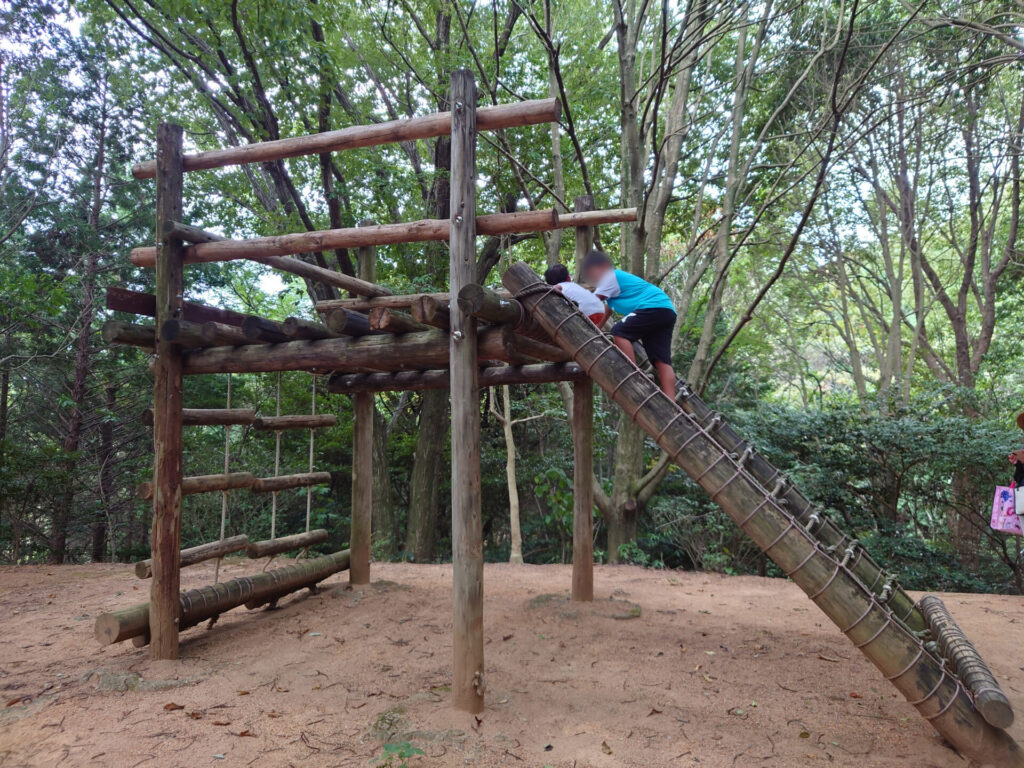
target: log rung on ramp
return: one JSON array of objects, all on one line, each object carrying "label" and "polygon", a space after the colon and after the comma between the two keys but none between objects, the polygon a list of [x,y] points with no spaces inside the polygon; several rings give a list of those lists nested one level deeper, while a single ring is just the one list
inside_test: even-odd
[{"label": "log rung on ramp", "polygon": [[788,509],[779,496],[786,484],[764,485],[747,469],[745,457],[730,451],[717,441],[715,434],[667,396],[558,291],[544,284],[527,264],[520,262],[509,268],[502,281],[551,336],[671,457],[810,598],[881,672],[958,751],[979,764],[1012,768],[1024,768],[1024,752],[1004,730],[991,726],[976,708],[968,690],[939,657],[927,649],[918,634],[888,607],[893,587],[878,585],[879,593],[861,580],[851,567],[856,548],[851,544],[847,552],[825,547]]}]

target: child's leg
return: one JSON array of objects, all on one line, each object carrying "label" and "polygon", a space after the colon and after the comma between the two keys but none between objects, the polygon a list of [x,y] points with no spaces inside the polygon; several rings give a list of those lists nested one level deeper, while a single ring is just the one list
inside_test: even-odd
[{"label": "child's leg", "polygon": [[655,366],[662,391],[674,402],[675,401],[676,377],[674,370],[671,365],[660,361],[655,363]]},{"label": "child's leg", "polygon": [[612,339],[615,344],[626,356],[631,362],[635,363],[636,359],[635,352],[632,341],[620,336],[613,335]]}]

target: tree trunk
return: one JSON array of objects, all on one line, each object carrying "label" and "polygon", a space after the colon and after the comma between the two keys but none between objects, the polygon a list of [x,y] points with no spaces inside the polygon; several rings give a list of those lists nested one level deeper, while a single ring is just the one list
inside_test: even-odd
[{"label": "tree trunk", "polygon": [[422,397],[413,469],[411,478],[406,543],[406,551],[414,562],[431,562],[434,554],[434,543],[438,512],[438,482],[445,441],[438,436],[445,434],[448,428],[448,391],[426,391]]},{"label": "tree trunk", "polygon": [[607,552],[608,562],[615,563],[621,562],[620,549],[623,545],[633,541],[636,536],[636,524],[639,507],[637,499],[637,484],[642,473],[644,453],[644,433],[624,412],[619,418],[619,432],[616,444],[615,465],[611,502],[606,519],[608,532]]},{"label": "tree trunk", "polygon": [[392,489],[387,451],[387,422],[375,408],[374,414],[375,422],[373,433],[373,470],[372,533],[374,546],[385,557],[393,556],[397,548],[397,533],[394,513]]},{"label": "tree trunk", "polygon": [[[91,558],[93,562],[104,562],[107,558],[108,521],[110,517],[114,494],[114,472],[113,423],[109,415],[100,422],[100,459],[99,486],[101,503],[92,527]],[[108,414],[112,414],[115,405],[116,385],[108,384],[105,390],[105,404]]]},{"label": "tree trunk", "polygon": [[516,452],[511,411],[510,388],[506,385],[500,388],[502,404],[502,416],[501,420],[506,450],[506,473],[509,503],[510,527],[510,552],[509,563],[523,564],[521,527],[520,524],[520,503],[516,475]]}]

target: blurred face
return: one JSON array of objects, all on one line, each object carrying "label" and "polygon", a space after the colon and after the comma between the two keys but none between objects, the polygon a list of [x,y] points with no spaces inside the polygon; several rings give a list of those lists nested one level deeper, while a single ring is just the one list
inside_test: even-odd
[{"label": "blurred face", "polygon": [[599,264],[590,267],[586,270],[584,276],[587,282],[594,284],[598,283],[603,276],[613,267],[609,264]]}]

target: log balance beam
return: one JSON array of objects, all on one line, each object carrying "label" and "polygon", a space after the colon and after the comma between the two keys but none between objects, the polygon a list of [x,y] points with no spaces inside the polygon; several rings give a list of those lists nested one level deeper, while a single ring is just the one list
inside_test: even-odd
[{"label": "log balance beam", "polygon": [[[293,563],[279,568],[183,592],[179,594],[177,627],[181,631],[244,604],[249,610],[275,601],[286,595],[304,588],[312,588],[332,575],[349,568],[349,550],[339,552]],[[150,603],[143,603],[132,607],[102,614],[96,620],[93,631],[98,642],[107,645],[134,638],[141,638],[137,645],[148,643]]]},{"label": "log balance beam", "polygon": [[573,353],[574,359],[669,455],[808,596],[955,749],[977,763],[1005,768],[1024,768],[1024,752],[1006,732],[989,724],[975,706],[969,691],[938,655],[927,648],[918,633],[927,627],[923,617],[912,603],[905,613],[892,600],[895,590],[890,579],[863,582],[853,568],[863,548],[850,538],[845,549],[827,547],[814,533],[821,523],[799,514],[781,499],[787,485],[776,470],[774,483],[761,483],[749,469],[750,450],[733,451],[717,440],[719,416],[704,424],[668,397],[558,291],[543,283],[527,264],[518,262],[505,273],[503,282],[562,348]]},{"label": "log balance beam", "polygon": [[[418,242],[444,241],[450,239],[451,221],[442,219],[425,219],[419,221],[296,233],[239,240],[225,240],[192,244],[184,249],[185,263],[202,263],[248,259],[319,281],[344,281],[346,285],[338,285],[360,295],[372,297],[391,294],[386,288],[286,257],[312,251]],[[637,208],[628,208],[560,214],[553,209],[481,215],[476,218],[476,235],[498,235],[534,232],[635,221],[637,217]],[[130,257],[133,264],[142,267],[153,267],[156,260],[156,247],[147,246],[133,249]]]}]

